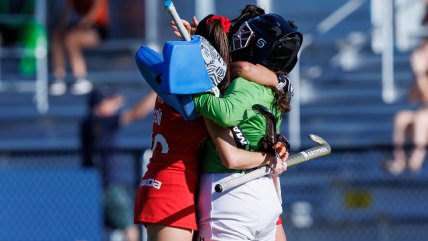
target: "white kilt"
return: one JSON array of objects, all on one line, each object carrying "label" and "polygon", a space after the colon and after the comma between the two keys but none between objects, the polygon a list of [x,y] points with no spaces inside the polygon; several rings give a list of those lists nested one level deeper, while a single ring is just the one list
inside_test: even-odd
[{"label": "white kilt", "polygon": [[233,188],[222,193],[215,192],[214,188],[217,183],[222,182],[240,175],[242,173],[205,173],[201,176],[199,190],[199,196],[197,204],[199,219],[199,240],[209,241],[210,240],[222,241],[243,240],[275,241],[275,234],[276,222],[279,216],[282,212],[282,207],[273,183],[271,176],[267,176],[256,179],[235,188]]}]

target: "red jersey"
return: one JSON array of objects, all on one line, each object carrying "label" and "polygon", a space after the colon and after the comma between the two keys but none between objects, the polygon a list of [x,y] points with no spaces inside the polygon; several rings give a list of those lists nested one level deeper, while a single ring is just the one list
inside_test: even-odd
[{"label": "red jersey", "polygon": [[163,100],[158,97],[155,105],[152,138],[152,145],[153,155],[147,167],[147,171],[141,179],[136,196],[134,214],[134,219],[135,223],[149,224],[155,224],[197,230],[195,199],[199,175],[197,165],[201,152],[201,147],[204,141],[209,135],[206,129],[203,119],[199,118],[193,121],[186,121],[168,105]]},{"label": "red jersey", "polygon": [[152,137],[152,142],[153,158],[156,159],[161,153],[161,156],[170,155],[181,155],[198,157],[200,154],[203,141],[209,136],[202,117],[192,121],[186,121],[159,97],[157,98],[154,110],[154,115]]}]

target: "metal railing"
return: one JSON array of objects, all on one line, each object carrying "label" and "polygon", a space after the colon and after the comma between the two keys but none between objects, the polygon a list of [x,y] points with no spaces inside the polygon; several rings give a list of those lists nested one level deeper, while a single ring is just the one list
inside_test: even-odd
[{"label": "metal railing", "polygon": [[[46,113],[49,107],[47,85],[48,80],[47,59],[46,22],[46,0],[37,0],[34,4],[34,12],[33,16],[14,14],[12,15],[4,14],[0,16],[0,22],[6,22],[13,18],[23,21],[35,21],[35,25],[40,31],[37,36],[35,47],[30,49],[14,48],[4,48],[0,46],[0,91],[30,91],[35,93],[35,98],[37,109],[40,113]],[[34,82],[30,82],[30,80],[15,80],[11,81],[2,79],[2,57],[17,58],[25,57],[34,57],[36,62],[35,65],[35,78]]]},{"label": "metal railing", "polygon": [[[381,53],[382,57],[382,98],[385,103],[393,103],[397,98],[396,89],[394,81],[394,2],[389,0],[381,0],[382,10],[382,22],[381,35],[382,49]],[[317,36],[326,34],[337,25],[342,22],[353,13],[363,6],[368,0],[349,0],[344,4],[323,20],[317,25],[315,33],[305,34],[305,42],[300,53],[304,51],[308,46],[312,45],[314,40]],[[291,78],[293,81],[296,91],[295,92],[296,97],[292,106],[292,110],[290,114],[289,133],[290,131],[290,140],[296,148],[300,147],[301,140],[300,127],[300,86],[300,73],[299,62],[291,73]]]},{"label": "metal railing", "polygon": [[[338,8],[332,13],[321,21],[316,27],[316,31],[314,33],[304,34],[304,42],[299,53],[299,57],[306,48],[313,44],[316,37],[326,34],[337,25],[343,21],[362,6],[367,0],[350,0]],[[289,116],[289,139],[293,144],[293,148],[299,149],[301,145],[300,109],[301,103],[300,101],[301,91],[300,84],[301,80],[300,75],[300,63],[298,62],[290,74],[290,79],[292,80],[295,91],[295,96],[292,102],[292,109]]]}]

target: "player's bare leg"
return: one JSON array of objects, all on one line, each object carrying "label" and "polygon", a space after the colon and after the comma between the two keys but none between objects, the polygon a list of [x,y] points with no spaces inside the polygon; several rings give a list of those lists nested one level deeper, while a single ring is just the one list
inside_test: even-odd
[{"label": "player's bare leg", "polygon": [[282,224],[278,224],[277,226],[276,224],[276,228],[275,241],[286,241],[286,236],[284,228],[283,228]]},{"label": "player's bare leg", "polygon": [[415,117],[414,137],[414,141],[415,147],[412,152],[411,156],[409,160],[409,169],[415,172],[420,170],[423,164],[426,154],[426,147],[428,143],[428,109],[425,109],[418,111]]},{"label": "player's bare leg", "polygon": [[70,60],[73,73],[76,80],[72,88],[72,93],[77,94],[85,94],[89,92],[92,88],[92,83],[86,79],[87,77],[87,72],[86,63],[83,54],[83,49],[85,48],[94,47],[99,44],[100,40],[98,34],[95,30],[87,28],[76,28],[69,33],[66,39],[66,45],[69,52]]},{"label": "player's bare leg", "polygon": [[86,67],[86,63],[82,52],[84,48],[94,47],[100,43],[100,39],[96,31],[92,29],[82,29],[78,28],[71,31],[67,34],[66,41],[66,46],[70,56],[70,60],[72,68],[73,74],[76,78],[86,78],[87,72]]},{"label": "player's bare leg", "polygon": [[159,225],[147,225],[146,230],[147,228],[148,241],[168,241],[172,240],[177,241],[192,241],[193,235],[194,234],[193,230],[171,227]]},{"label": "player's bare leg", "polygon": [[53,34],[52,41],[52,46],[53,70],[55,78],[63,80],[64,79],[66,74],[65,65],[66,65],[65,60],[65,56],[63,40],[61,36],[61,33],[56,32]]},{"label": "player's bare leg", "polygon": [[409,127],[413,124],[415,115],[414,111],[401,111],[396,114],[394,121],[393,140],[394,148],[393,155],[393,159],[385,163],[387,170],[394,174],[399,174],[405,169],[406,165],[406,158],[404,149],[404,145],[406,140],[406,132]]},{"label": "player's bare leg", "polygon": [[66,60],[64,45],[63,40],[64,40],[62,36],[63,32],[58,32],[58,31],[53,33],[52,42],[52,51],[53,69],[55,80],[50,86],[49,89],[50,94],[55,95],[61,95],[65,93],[67,88],[65,83],[66,69]]},{"label": "player's bare leg", "polygon": [[124,230],[125,241],[139,241],[140,239],[140,233],[139,229],[136,225],[132,225],[128,227]]}]

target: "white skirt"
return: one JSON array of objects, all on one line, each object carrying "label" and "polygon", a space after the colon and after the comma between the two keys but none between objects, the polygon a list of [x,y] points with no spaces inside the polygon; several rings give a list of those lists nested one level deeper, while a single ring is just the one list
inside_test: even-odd
[{"label": "white skirt", "polygon": [[197,204],[199,219],[199,240],[207,241],[212,240],[221,241],[244,240],[275,241],[275,234],[276,222],[279,216],[282,212],[282,207],[273,183],[271,176],[267,176],[256,179],[235,188],[233,188],[222,193],[215,192],[214,188],[216,184],[241,175],[241,173],[205,173],[201,176],[199,190],[199,196]]}]

